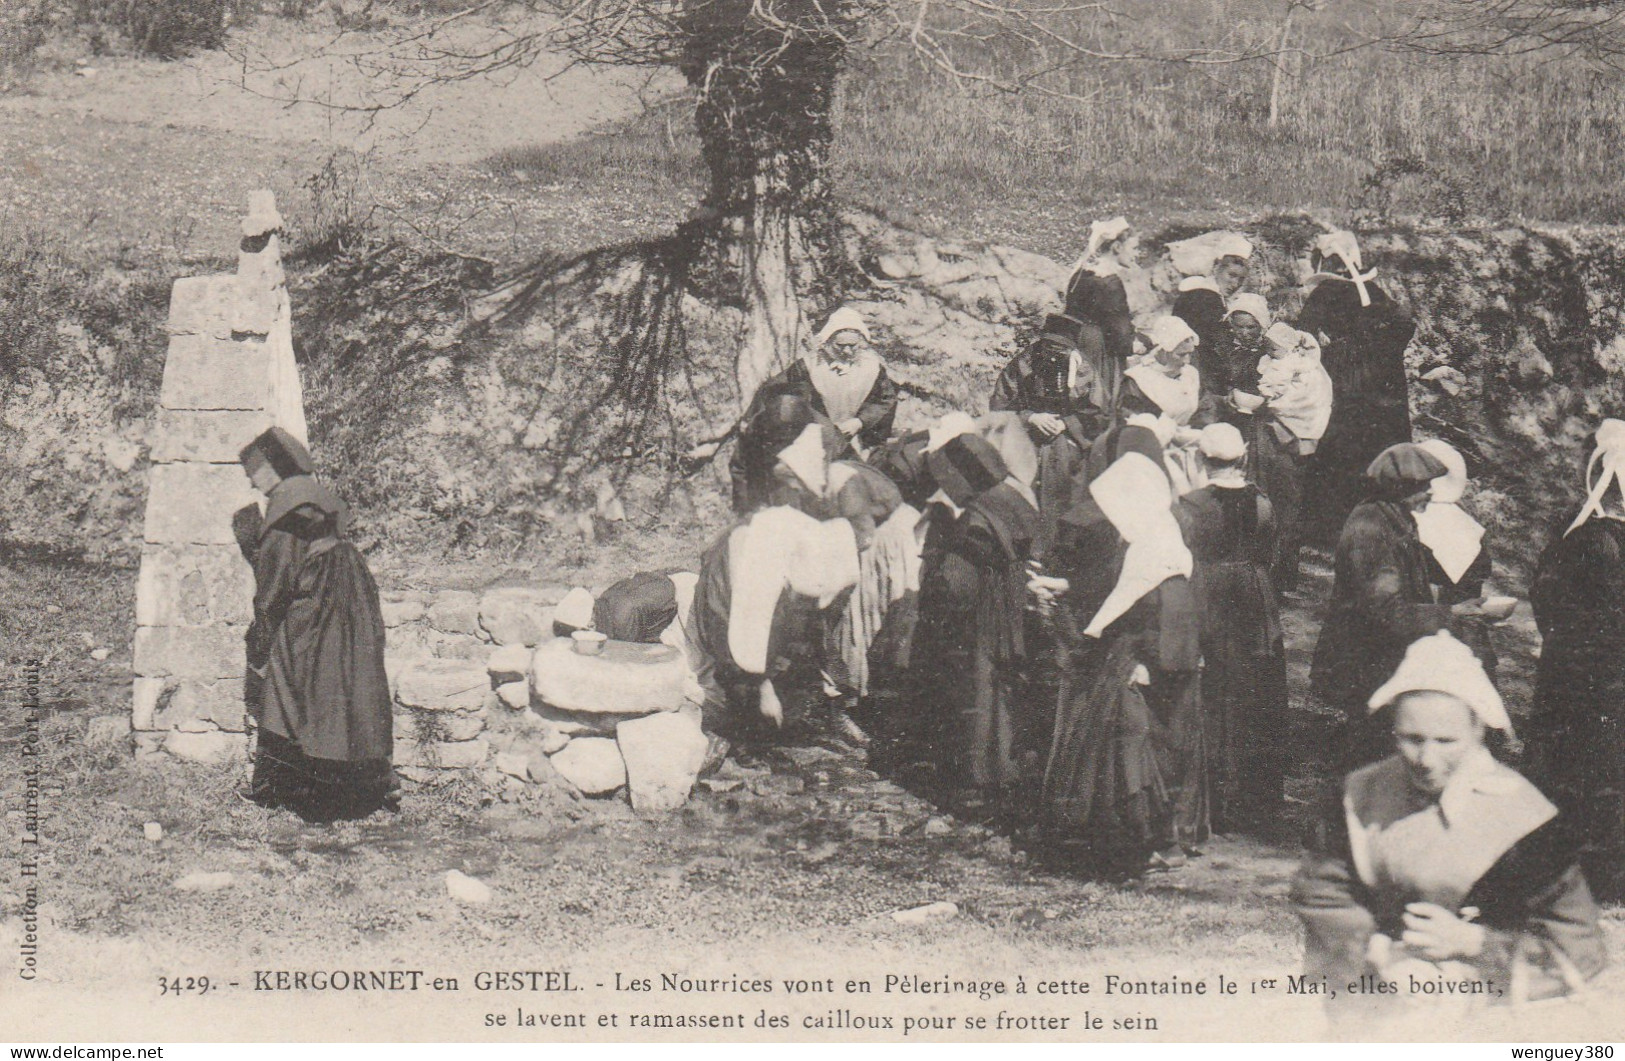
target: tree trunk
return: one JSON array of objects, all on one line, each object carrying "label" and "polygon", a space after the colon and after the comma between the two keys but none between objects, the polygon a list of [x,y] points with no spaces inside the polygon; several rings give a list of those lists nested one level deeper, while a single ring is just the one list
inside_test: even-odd
[{"label": "tree trunk", "polygon": [[828,298],[830,283],[840,273],[828,173],[834,91],[846,47],[829,14],[851,6],[849,0],[789,0],[772,8],[781,24],[769,26],[754,18],[752,0],[695,0],[685,13],[683,73],[697,94],[696,121],[710,180],[700,255],[716,265],[718,294],[738,303],[746,317],[735,370],[742,404],[747,404],[760,383],[780,370],[804,348],[808,302]]},{"label": "tree trunk", "polygon": [[1282,87],[1287,63],[1286,53],[1293,17],[1297,8],[1297,3],[1291,3],[1287,10],[1273,62],[1274,67],[1269,98],[1267,126],[1272,129],[1276,128],[1279,122]]}]

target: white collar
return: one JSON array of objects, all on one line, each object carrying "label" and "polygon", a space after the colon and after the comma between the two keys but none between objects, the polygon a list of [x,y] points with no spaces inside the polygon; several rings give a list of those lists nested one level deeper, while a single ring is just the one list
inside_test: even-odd
[{"label": "white collar", "polygon": [[1198,290],[1208,290],[1220,295],[1223,299],[1223,293],[1213,278],[1209,276],[1188,276],[1179,282],[1178,289],[1181,293]]}]

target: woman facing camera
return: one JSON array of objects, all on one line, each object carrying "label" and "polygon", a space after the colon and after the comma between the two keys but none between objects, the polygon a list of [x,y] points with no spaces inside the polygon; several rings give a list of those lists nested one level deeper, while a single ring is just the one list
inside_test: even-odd
[{"label": "woman facing camera", "polygon": [[[1525,778],[1493,757],[1486,738],[1510,736],[1511,724],[1503,703],[1472,651],[1445,631],[1414,641],[1396,672],[1368,700],[1371,712],[1391,710],[1393,754],[1346,777],[1341,812],[1330,817],[1324,842],[1308,856],[1293,886],[1292,901],[1306,928],[1306,974],[1327,977],[1338,993],[1328,1003],[1334,1022],[1399,1020],[1423,1002],[1431,1020],[1441,996],[1411,985],[1443,982],[1480,984],[1468,997],[1501,1004],[1553,997],[1573,992],[1603,967],[1606,959],[1594,901],[1578,863],[1578,846],[1557,809]],[[1351,1030],[1374,1036],[1383,1029],[1370,1023]]]}]

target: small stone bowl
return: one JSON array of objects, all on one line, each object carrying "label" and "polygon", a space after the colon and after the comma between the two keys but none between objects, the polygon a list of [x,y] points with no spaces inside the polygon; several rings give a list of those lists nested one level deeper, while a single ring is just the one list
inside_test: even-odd
[{"label": "small stone bowl", "polygon": [[579,630],[572,633],[573,648],[576,653],[585,656],[593,656],[600,655],[608,638],[601,632],[589,630]]}]

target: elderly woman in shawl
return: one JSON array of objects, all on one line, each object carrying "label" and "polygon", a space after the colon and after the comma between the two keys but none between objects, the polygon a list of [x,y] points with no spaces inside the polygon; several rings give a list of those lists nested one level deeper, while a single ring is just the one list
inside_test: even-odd
[{"label": "elderly woman in shawl", "polygon": [[782,373],[763,383],[758,393],[772,394],[785,389],[805,397],[818,417],[828,421],[860,455],[886,441],[891,432],[898,402],[898,390],[873,347],[873,336],[861,313],[849,306],[837,309],[817,335],[815,349],[789,365]]},{"label": "elderly woman in shawl", "polygon": [[1297,319],[1297,327],[1322,340],[1324,366],[1332,382],[1336,403],[1316,453],[1309,512],[1333,532],[1363,496],[1362,472],[1380,451],[1411,438],[1404,353],[1416,329],[1409,313],[1375,282],[1376,269],[1363,269],[1361,250],[1354,235],[1344,230],[1321,235],[1311,248],[1312,288]]},{"label": "elderly woman in shawl", "polygon": [[703,710],[708,731],[749,732],[766,724],[777,729],[786,721],[784,697],[793,693],[798,701],[818,689],[824,642],[821,613],[835,604],[859,579],[859,562],[854,525],[846,519],[820,520],[792,507],[774,506],[760,510],[721,536],[704,555],[688,621],[687,648],[689,663],[705,697]]},{"label": "elderly woman in shawl", "polygon": [[1390,678],[1368,696],[1368,709],[1391,718],[1389,755],[1350,774],[1319,842],[1298,873],[1290,898],[1306,929],[1305,973],[1315,981],[1324,975],[1338,993],[1327,1003],[1335,1024],[1356,1037],[1384,1038],[1401,1030],[1406,1017],[1435,1032],[1448,996],[1420,994],[1413,984],[1477,984],[1476,993],[1452,997],[1491,1005],[1560,996],[1580,988],[1607,961],[1597,912],[1578,859],[1570,823],[1531,783],[1492,756],[1486,735],[1510,736],[1511,724],[1501,698],[1469,649],[1444,631],[1415,640]]},{"label": "elderly woman in shawl", "polygon": [[965,813],[981,813],[1020,780],[1022,753],[1035,743],[1023,685],[1027,652],[1025,630],[1027,562],[1037,529],[1037,509],[1029,487],[1014,477],[994,446],[971,430],[953,434],[939,430],[926,457],[944,510],[935,517],[921,575],[917,668],[929,668],[922,689],[940,720],[939,764],[957,787],[954,802]]},{"label": "elderly woman in shawl", "polygon": [[1116,217],[1092,222],[1083,254],[1074,265],[1063,293],[1065,317],[1077,322],[1076,344],[1084,363],[1078,377],[1087,381],[1088,404],[1110,416],[1115,415],[1121,377],[1133,352],[1134,328],[1123,273],[1138,266],[1139,240],[1126,218]]},{"label": "elderly woman in shawl", "polygon": [[1056,842],[1075,848],[1097,869],[1110,872],[1173,868],[1186,862],[1187,847],[1206,840],[1209,827],[1199,682],[1200,618],[1191,590],[1192,559],[1172,510],[1173,495],[1157,437],[1149,427],[1129,424],[1114,435],[1110,464],[1088,484],[1088,494],[1065,519],[1066,533],[1047,574],[1033,581],[1041,601],[1058,596],[1052,617],[1061,651],[1062,683],[1042,794],[1048,829]]},{"label": "elderly woman in shawl", "polygon": [[1243,474],[1246,444],[1235,426],[1218,422],[1203,429],[1198,444],[1208,484],[1181,497],[1173,508],[1195,564],[1190,584],[1201,611],[1202,660],[1201,697],[1214,828],[1221,831],[1271,827],[1280,810],[1283,793],[1282,745],[1287,733],[1287,686],[1282,630],[1268,568],[1274,550],[1275,526],[1271,503]]},{"label": "elderly woman in shawl", "polygon": [[990,412],[1018,415],[1038,449],[1039,466],[1035,479],[1042,527],[1037,552],[1041,556],[1054,536],[1056,520],[1070,506],[1073,482],[1095,438],[1112,426],[1112,409],[1094,402],[1104,400],[1094,382],[1095,366],[1084,358],[1077,341],[1083,324],[1069,317],[1050,315],[1039,338],[1017,356],[1001,371],[989,403]]},{"label": "elderly woman in shawl", "polygon": [[270,428],[243,448],[239,459],[253,486],[267,497],[266,511],[251,556],[255,576],[254,619],[247,632],[247,708],[258,729],[252,781],[244,797],[267,806],[285,806],[314,819],[362,817],[384,805],[392,784],[392,706],[384,664],[384,629],[377,587],[359,551],[346,537],[348,507],[313,477],[314,465],[305,447],[282,428]]},{"label": "elderly woman in shawl", "polygon": [[1251,416],[1255,477],[1275,506],[1279,533],[1271,568],[1276,589],[1284,593],[1296,587],[1302,538],[1304,483],[1310,461],[1333,413],[1333,382],[1321,366],[1319,345],[1313,337],[1283,322],[1270,322],[1261,297],[1257,304],[1247,303],[1266,329],[1263,338],[1264,356],[1258,359],[1251,386],[1233,389],[1229,398],[1237,410]]},{"label": "elderly woman in shawl", "polygon": [[1237,294],[1249,275],[1253,246],[1244,236],[1233,232],[1216,232],[1171,245],[1169,249],[1176,267],[1187,274],[1180,282],[1171,313],[1186,322],[1199,337],[1198,357],[1202,374],[1223,372],[1221,366],[1213,363],[1222,344],[1228,300]]},{"label": "elderly woman in shawl", "polygon": [[1548,544],[1540,558],[1530,597],[1543,639],[1528,743],[1538,781],[1584,829],[1586,869],[1599,893],[1611,901],[1625,900],[1625,505],[1621,476],[1625,474],[1625,421],[1608,419],[1599,426],[1584,478],[1587,495],[1576,516]]},{"label": "elderly woman in shawl", "polygon": [[1446,628],[1455,616],[1482,614],[1476,603],[1437,604],[1429,578],[1428,552],[1419,539],[1415,514],[1430,503],[1430,483],[1446,473],[1445,464],[1417,444],[1403,443],[1382,451],[1366,472],[1373,496],[1351,512],[1335,551],[1333,594],[1315,651],[1311,673],[1312,690],[1325,702],[1342,710],[1348,727],[1345,763],[1352,770],[1384,756],[1387,743],[1383,730],[1367,718],[1366,700],[1403,658],[1406,647],[1418,638]]}]

